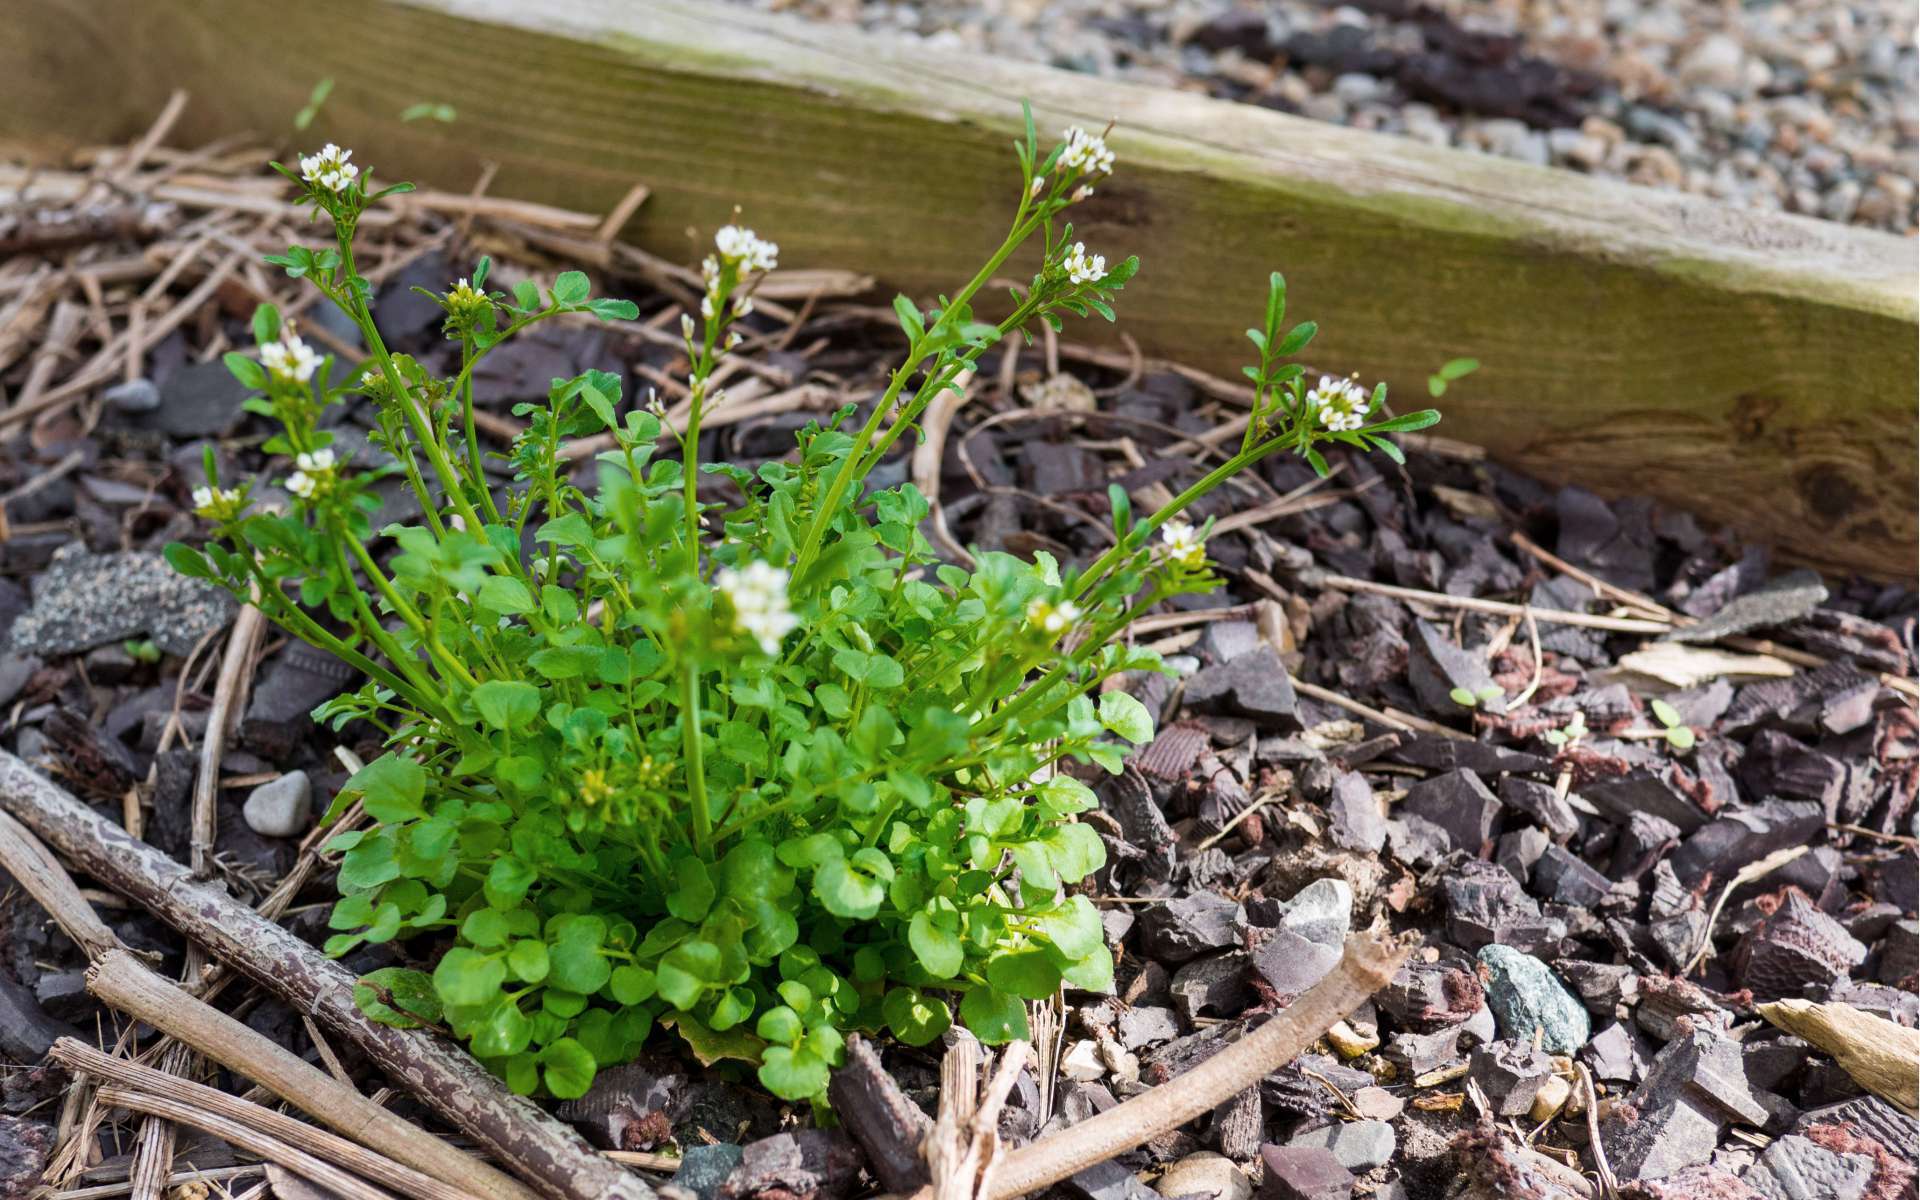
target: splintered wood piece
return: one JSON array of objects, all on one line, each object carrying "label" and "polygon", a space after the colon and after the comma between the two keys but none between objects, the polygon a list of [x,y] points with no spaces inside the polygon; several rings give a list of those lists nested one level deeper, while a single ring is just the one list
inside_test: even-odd
[{"label": "splintered wood piece", "polygon": [[1829,1053],[1856,1082],[1911,1115],[1920,1115],[1920,1030],[1910,1029],[1844,1003],[1819,1003],[1798,999],[1788,999],[1756,1005],[1756,1010],[1771,1023]]}]

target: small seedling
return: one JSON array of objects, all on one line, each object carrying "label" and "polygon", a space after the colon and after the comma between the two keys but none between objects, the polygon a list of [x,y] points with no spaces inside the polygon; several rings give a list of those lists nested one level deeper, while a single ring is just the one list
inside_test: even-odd
[{"label": "small seedling", "polygon": [[1664,738],[1675,751],[1685,752],[1693,748],[1696,743],[1696,736],[1692,728],[1683,723],[1680,713],[1670,704],[1663,699],[1653,699],[1650,703],[1651,712],[1664,728]]},{"label": "small seedling", "polygon": [[1450,383],[1456,382],[1477,370],[1480,364],[1475,358],[1457,358],[1449,361],[1441,366],[1436,372],[1429,376],[1428,387],[1431,397],[1440,399],[1445,393]]},{"label": "small seedling", "polygon": [[123,643],[123,650],[135,661],[148,664],[161,662],[162,652],[151,639],[132,639]]},{"label": "small seedling", "polygon": [[411,122],[424,119],[429,119],[443,123],[451,123],[456,120],[457,112],[453,105],[445,103],[421,102],[409,106],[400,112],[399,119],[404,122]]},{"label": "small seedling", "polygon": [[1475,692],[1463,687],[1455,687],[1448,693],[1452,700],[1463,707],[1471,709],[1491,704],[1503,697],[1504,693],[1497,685],[1490,685]]},{"label": "small seedling", "polygon": [[334,78],[324,77],[316,83],[311,92],[307,104],[296,113],[293,122],[295,130],[304,132],[310,127],[330,95],[334,87]]},{"label": "small seedling", "polygon": [[1542,735],[1548,743],[1558,748],[1566,748],[1577,744],[1589,732],[1583,711],[1576,710],[1566,726],[1547,731]]}]

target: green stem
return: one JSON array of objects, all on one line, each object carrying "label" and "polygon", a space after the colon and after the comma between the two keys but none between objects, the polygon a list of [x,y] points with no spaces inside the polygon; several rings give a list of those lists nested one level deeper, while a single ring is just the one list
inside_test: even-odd
[{"label": "green stem", "polygon": [[839,466],[822,501],[817,506],[792,568],[793,578],[800,578],[818,555],[829,522],[866,457],[867,448],[891,412],[909,375],[925,354],[921,350],[973,296],[992,277],[1033,230],[1034,220],[1018,221],[1001,246],[968,283],[951,299],[934,325],[909,348],[907,361],[895,370],[887,390]]},{"label": "green stem", "polygon": [[693,662],[690,656],[682,664],[682,714],[683,749],[693,810],[694,846],[696,853],[704,856],[712,838],[712,823],[708,803],[700,726],[700,682]]}]

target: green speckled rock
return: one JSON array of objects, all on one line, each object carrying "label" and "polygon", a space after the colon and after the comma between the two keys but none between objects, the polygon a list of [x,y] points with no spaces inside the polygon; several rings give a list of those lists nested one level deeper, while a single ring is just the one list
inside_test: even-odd
[{"label": "green speckled rock", "polygon": [[1542,1048],[1552,1054],[1570,1054],[1586,1043],[1590,1035],[1589,1016],[1583,1007],[1540,960],[1505,945],[1485,945],[1478,953],[1479,958],[1491,975],[1486,991],[1488,1004],[1504,1037],[1530,1042],[1536,1027],[1542,1029]]}]

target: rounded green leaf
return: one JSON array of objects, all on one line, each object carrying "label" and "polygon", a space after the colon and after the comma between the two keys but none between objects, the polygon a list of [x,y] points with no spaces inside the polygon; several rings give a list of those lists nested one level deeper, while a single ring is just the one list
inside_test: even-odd
[{"label": "rounded green leaf", "polygon": [[964,960],[964,949],[955,928],[944,928],[934,916],[924,910],[915,914],[909,924],[908,935],[909,945],[923,969],[935,979],[947,979],[958,975]]},{"label": "rounded green leaf", "polygon": [[488,1003],[494,998],[505,979],[506,968],[499,956],[485,954],[467,947],[456,947],[447,951],[433,973],[434,988],[447,1006],[474,1006]]},{"label": "rounded green leaf", "polygon": [[799,1040],[805,1031],[800,1019],[792,1008],[782,1005],[770,1009],[761,1015],[756,1025],[756,1034],[770,1043],[790,1044]]},{"label": "rounded green leaf", "polygon": [[503,997],[473,1035],[471,1046],[474,1055],[484,1058],[495,1058],[516,1054],[528,1047],[532,1030],[531,1022],[514,1001]]},{"label": "rounded green leaf", "polygon": [[1019,998],[982,987],[974,987],[961,1000],[960,1015],[967,1028],[985,1044],[1002,1044],[1015,1040],[1027,1040],[1030,1033],[1025,1005]]},{"label": "rounded green leaf", "polygon": [[1138,699],[1123,691],[1110,691],[1101,696],[1098,708],[1100,721],[1107,730],[1137,745],[1152,741],[1154,734],[1153,720],[1145,707]]},{"label": "rounded green leaf", "polygon": [[773,1045],[764,1050],[758,1076],[763,1085],[776,1096],[791,1101],[808,1100],[824,1092],[830,1074],[827,1062],[808,1049],[796,1049],[783,1045]]},{"label": "rounded green leaf", "polygon": [[665,900],[670,914],[690,922],[698,922],[705,917],[715,897],[715,887],[705,864],[699,858],[687,857],[679,860],[674,866],[675,886]]},{"label": "rounded green leaf", "polygon": [[507,730],[531,723],[540,713],[540,692],[534,685],[520,681],[506,680],[495,680],[479,684],[471,693],[475,707],[486,722],[496,729]]},{"label": "rounded green leaf", "polygon": [[591,1086],[597,1070],[597,1064],[591,1053],[576,1038],[564,1037],[546,1046],[539,1056],[543,1079],[549,1091],[557,1098],[574,1099],[584,1095]]},{"label": "rounded green leaf", "polygon": [[441,1022],[443,1009],[432,978],[422,971],[389,966],[370,972],[357,981],[353,992],[356,1005],[364,1015],[375,1022],[399,1028],[414,1028]]},{"label": "rounded green leaf", "polygon": [[987,979],[995,989],[1026,999],[1038,1000],[1052,997],[1059,988],[1061,977],[1060,971],[1046,951],[1037,948],[1003,953],[989,960],[987,967]]},{"label": "rounded green leaf", "polygon": [[360,793],[365,810],[377,821],[386,824],[395,823],[424,815],[423,803],[426,781],[426,772],[419,763],[394,753],[388,753],[365,765],[350,778],[342,791]]},{"label": "rounded green leaf", "polygon": [[882,1002],[882,1014],[897,1039],[909,1046],[925,1045],[939,1038],[951,1025],[951,1011],[943,1001],[910,987],[897,987],[888,991]]},{"label": "rounded green leaf", "polygon": [[861,920],[871,919],[877,912],[886,895],[886,887],[843,859],[834,859],[816,869],[813,881],[813,893],[827,910],[837,916]]},{"label": "rounded green leaf", "polygon": [[530,938],[517,940],[512,944],[507,955],[507,964],[514,977],[523,982],[538,983],[546,978],[550,969],[550,960],[545,942]]},{"label": "rounded green leaf", "polygon": [[619,1003],[625,1005],[639,1004],[652,997],[657,992],[657,983],[653,971],[629,964],[614,968],[609,981],[613,997]]}]

